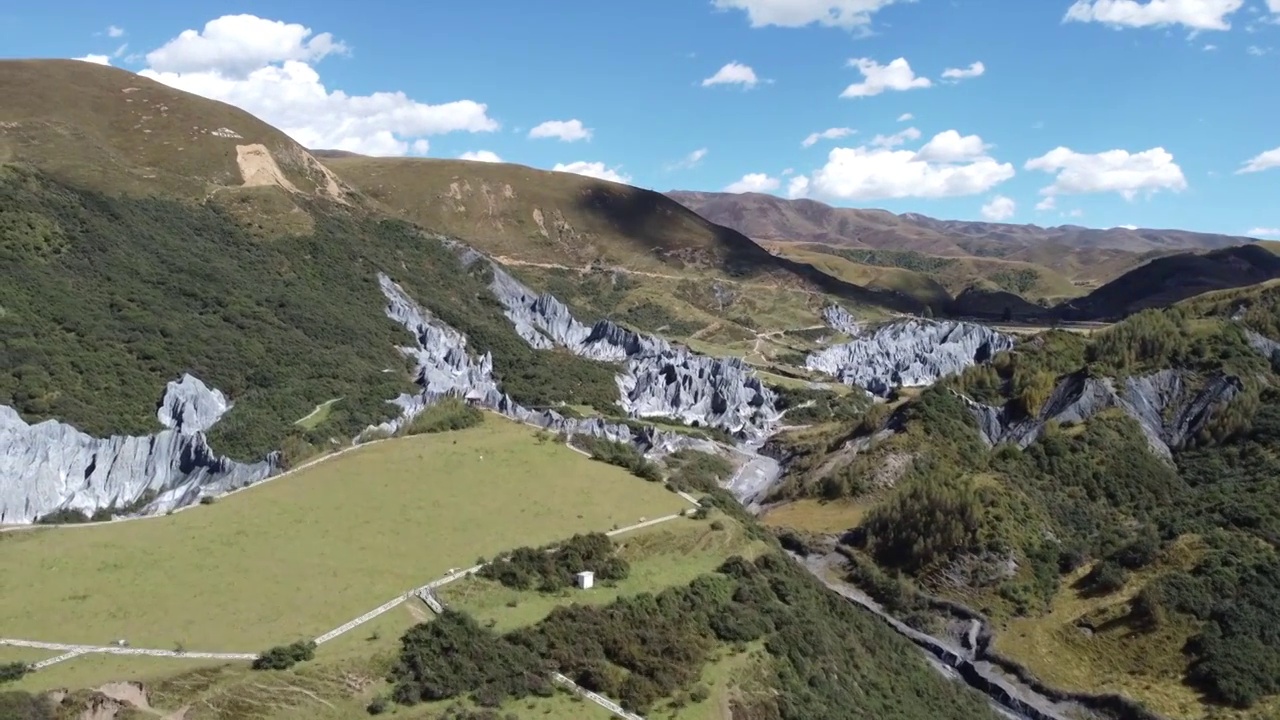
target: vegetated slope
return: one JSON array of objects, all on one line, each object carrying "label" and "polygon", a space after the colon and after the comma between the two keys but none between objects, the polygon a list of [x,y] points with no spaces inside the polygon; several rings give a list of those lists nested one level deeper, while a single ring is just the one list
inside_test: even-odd
[{"label": "vegetated slope", "polygon": [[660,193],[569,173],[551,172],[513,164],[431,159],[328,156],[323,161],[335,172],[394,214],[433,230],[464,238],[486,253],[525,264],[573,270],[619,268],[659,278],[712,278],[831,294],[855,302],[906,310],[919,307],[912,299],[889,293],[877,293],[822,273],[806,265],[773,256],[743,234],[708,221]]},{"label": "vegetated slope", "polygon": [[1213,249],[1255,241],[1251,238],[1173,230],[1111,228],[1094,229],[1070,225],[1047,228],[1031,225],[985,222],[940,220],[914,213],[899,215],[876,209],[835,208],[810,199],[788,200],[765,194],[671,191],[666,194],[714,222],[738,229],[754,239],[830,244],[881,249],[904,249],[945,256],[984,254],[983,247],[1054,244],[1073,249],[1104,248],[1134,252],[1164,249]]},{"label": "vegetated slope", "polygon": [[1172,718],[1202,718],[1215,706],[1250,708],[1254,715],[1217,708],[1226,717],[1272,717],[1280,708],[1280,638],[1271,620],[1280,609],[1280,387],[1275,340],[1280,331],[1280,283],[1201,296],[1169,309],[1147,310],[1090,337],[1055,330],[1036,337],[903,405],[889,417],[873,414],[858,423],[834,424],[781,444],[792,457],[783,497],[824,497],[849,504],[850,554],[865,563],[854,578],[915,622],[934,627],[922,597],[895,591],[880,573],[905,573],[917,590],[959,601],[994,618],[1001,632],[994,647],[1052,685],[1083,691],[1121,692]]},{"label": "vegetated slope", "polygon": [[1157,258],[1128,272],[1085,296],[1068,302],[1059,311],[1067,319],[1097,319],[1121,317],[1146,308],[1165,306],[1202,293],[1252,285],[1280,277],[1280,257],[1262,246],[1249,245],[1221,249],[1203,253],[1189,253]]},{"label": "vegetated slope", "polygon": [[[386,318],[377,274],[384,271],[469,339],[477,352],[491,351],[505,390],[531,405],[562,401],[610,407],[617,397],[613,366],[568,356],[535,352],[516,334],[478,272],[465,272],[454,251],[406,224],[369,213],[344,192],[329,193],[331,175],[289,138],[242,112],[114,69],[76,61],[1,62],[6,163],[0,166],[0,324],[4,327],[0,404],[12,405],[30,422],[56,417],[96,436],[149,433],[157,429],[156,404],[166,382],[188,371],[227,394],[235,406],[210,434],[216,451],[251,459],[287,444],[299,455],[389,417],[395,408],[385,402],[412,387],[405,358],[396,348],[407,343],[403,328]],[[295,157],[299,173],[262,188],[287,201],[283,216],[299,213],[307,222],[290,228],[245,218],[218,197],[234,195],[233,174],[261,168],[238,157],[237,143],[260,142],[259,160],[284,171],[283,157]],[[201,134],[197,145],[186,145],[195,118],[215,129],[234,120],[240,139]],[[343,397],[323,421],[307,429],[293,424],[323,402]],[[326,184],[304,193],[305,169],[311,167]],[[156,109],[135,112],[133,106],[149,96]],[[190,193],[222,188],[211,202]]]}]

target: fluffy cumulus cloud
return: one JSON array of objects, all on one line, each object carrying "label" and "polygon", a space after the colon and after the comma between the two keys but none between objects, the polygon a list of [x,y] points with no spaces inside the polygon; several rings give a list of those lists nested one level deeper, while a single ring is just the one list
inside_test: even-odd
[{"label": "fluffy cumulus cloud", "polygon": [[111,65],[110,56],[101,54],[89,54],[84,56],[78,57],[72,59],[103,65]]},{"label": "fluffy cumulus cloud", "polygon": [[1274,168],[1280,167],[1280,147],[1263,152],[1243,163],[1241,168],[1236,171],[1236,174],[1241,174],[1257,172]]},{"label": "fluffy cumulus cloud", "polygon": [[107,36],[111,38],[117,38],[122,37],[125,33],[124,29],[114,25],[109,25],[105,32]]},{"label": "fluffy cumulus cloud", "polygon": [[878,95],[886,91],[904,91],[912,89],[931,87],[932,83],[927,77],[917,77],[906,59],[901,57],[892,60],[888,65],[881,65],[871,58],[855,58],[848,61],[848,65],[857,69],[863,76],[863,81],[849,85],[841,94],[842,98],[867,97]]},{"label": "fluffy cumulus cloud", "polygon": [[1001,195],[996,195],[988,202],[981,206],[981,213],[984,218],[996,222],[1002,221],[1010,218],[1016,213],[1016,205],[1015,201],[1008,197]]},{"label": "fluffy cumulus cloud", "polygon": [[552,138],[567,142],[591,139],[593,132],[590,128],[586,128],[580,120],[574,119],[565,121],[553,120],[546,121],[529,130],[528,137],[532,139],[543,139]]},{"label": "fluffy cumulus cloud", "polygon": [[720,68],[715,74],[702,80],[700,84],[704,87],[710,87],[718,85],[738,85],[744,88],[751,88],[757,85],[760,81],[753,69],[749,66],[733,61]]},{"label": "fluffy cumulus cloud", "polygon": [[976,61],[964,68],[948,68],[943,71],[942,78],[953,81],[957,81],[982,76],[985,72],[985,65],[980,61]]},{"label": "fluffy cumulus cloud", "polygon": [[1137,0],[1077,0],[1068,9],[1064,17],[1064,22],[1096,22],[1118,27],[1156,27],[1179,25],[1198,31],[1207,30],[1228,30],[1231,26],[1228,17],[1244,6],[1244,0],[1148,0],[1144,3]]},{"label": "fluffy cumulus cloud", "polygon": [[1016,174],[1012,164],[1000,162],[986,154],[987,145],[977,136],[963,136],[952,129],[933,136],[920,150],[893,149],[906,139],[899,133],[893,143],[884,142],[855,147],[842,147],[831,150],[825,165],[811,174],[808,187],[812,194],[836,199],[857,200],[958,197],[985,193]]},{"label": "fluffy cumulus cloud", "polygon": [[484,150],[463,152],[458,159],[478,162],[499,163],[504,162],[495,152]]},{"label": "fluffy cumulus cloud", "polygon": [[724,192],[735,193],[746,193],[750,192],[761,193],[773,192],[780,187],[781,181],[764,173],[751,173],[744,175],[741,179],[730,184],[724,188]]},{"label": "fluffy cumulus cloud", "polygon": [[[1280,238],[1280,228],[1256,227],[1247,231],[1246,235],[1251,237],[1264,238]],[[1280,12],[1280,0],[1273,0],[1277,5],[1275,9]]]},{"label": "fluffy cumulus cloud", "polygon": [[344,150],[372,155],[422,154],[427,145],[425,137],[452,132],[487,132],[499,129],[498,122],[489,117],[486,104],[467,99],[433,105],[414,100],[402,92],[378,92],[368,95],[351,95],[325,87],[313,64],[328,56],[347,52],[346,46],[328,33],[313,34],[311,29],[299,24],[269,20],[250,15],[232,15],[210,20],[201,31],[189,30],[146,55],[148,67],[139,74],[189,92],[236,105],[283,130],[306,147]]},{"label": "fluffy cumulus cloud", "polygon": [[793,199],[807,197],[809,192],[810,182],[807,177],[802,175],[791,178],[788,184],[788,197]]},{"label": "fluffy cumulus cloud", "polygon": [[769,26],[788,27],[802,27],[813,24],[850,29],[870,24],[872,14],[900,0],[713,0],[713,5],[722,10],[738,10],[745,11],[751,26],[756,28]]},{"label": "fluffy cumulus cloud", "polygon": [[622,173],[616,168],[610,168],[601,162],[576,161],[568,164],[558,163],[551,169],[554,171],[571,173],[603,180],[625,184],[630,182],[630,176]]},{"label": "fluffy cumulus cloud", "polygon": [[856,132],[854,129],[846,127],[833,127],[823,131],[811,133],[801,143],[802,147],[807,148],[812,146],[821,140],[826,139],[837,139],[846,137]]},{"label": "fluffy cumulus cloud", "polygon": [[1060,195],[1115,192],[1130,201],[1140,193],[1153,193],[1163,190],[1178,192],[1187,187],[1186,179],[1171,153],[1160,147],[1134,153],[1119,149],[1093,154],[1080,153],[1060,146],[1039,157],[1028,160],[1024,169],[1042,171],[1056,175],[1054,182],[1040,191],[1042,195],[1050,197]]}]

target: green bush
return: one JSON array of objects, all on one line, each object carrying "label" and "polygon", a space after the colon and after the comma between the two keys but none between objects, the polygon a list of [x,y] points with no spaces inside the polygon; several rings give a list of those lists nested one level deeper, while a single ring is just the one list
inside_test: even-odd
[{"label": "green bush", "polygon": [[252,668],[256,670],[286,670],[299,663],[314,659],[316,643],[309,641],[300,641],[287,645],[273,647],[258,656],[252,663]]},{"label": "green bush", "polygon": [[477,572],[482,577],[494,580],[510,588],[521,590],[536,589],[543,592],[553,592],[572,586],[575,574],[582,571],[592,571],[599,580],[622,580],[629,576],[629,563],[616,555],[612,540],[602,533],[577,534],[564,542],[538,548],[522,547],[497,557]]},{"label": "green bush", "polygon": [[591,459],[624,468],[636,476],[651,482],[659,482],[663,480],[662,473],[658,465],[644,457],[642,453],[629,444],[587,435],[575,435],[571,442],[580,449],[590,454]]},{"label": "green bush", "polygon": [[13,682],[21,679],[30,671],[30,666],[22,662],[11,662],[13,663],[0,664],[0,683]]},{"label": "green bush", "polygon": [[485,420],[483,411],[458,398],[449,397],[439,401],[424,410],[403,426],[400,432],[403,435],[411,435],[462,430],[479,425]]}]

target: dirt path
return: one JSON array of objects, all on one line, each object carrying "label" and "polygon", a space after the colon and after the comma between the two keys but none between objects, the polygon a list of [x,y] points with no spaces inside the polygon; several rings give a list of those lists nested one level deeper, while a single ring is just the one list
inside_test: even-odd
[{"label": "dirt path", "polygon": [[[577,266],[521,260],[504,256],[490,256],[493,261],[504,265],[558,269],[585,274],[594,270],[602,270],[615,273],[674,280],[685,280],[698,279],[687,275],[679,275],[637,270],[616,266],[599,267],[591,265]],[[714,282],[736,285],[742,287],[754,287],[789,292],[793,292],[812,296],[823,294],[816,291],[774,284],[721,278],[716,278]]]}]

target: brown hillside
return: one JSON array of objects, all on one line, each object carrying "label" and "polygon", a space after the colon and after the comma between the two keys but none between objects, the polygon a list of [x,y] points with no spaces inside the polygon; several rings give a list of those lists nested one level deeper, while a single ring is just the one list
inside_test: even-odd
[{"label": "brown hillside", "polygon": [[284,133],[244,111],[227,104],[190,94],[117,68],[73,60],[0,60],[0,163],[25,163],[71,184],[113,194],[159,195],[202,200],[221,188],[252,187],[282,188],[286,193],[318,194],[344,200],[348,193],[324,167]]}]

